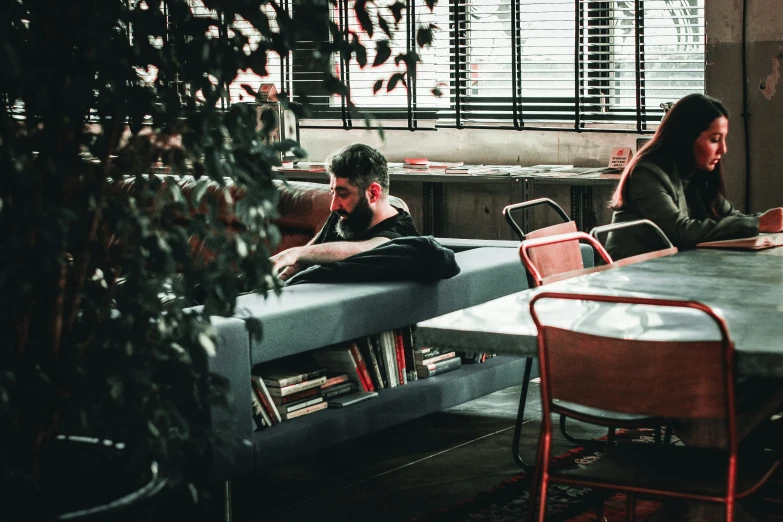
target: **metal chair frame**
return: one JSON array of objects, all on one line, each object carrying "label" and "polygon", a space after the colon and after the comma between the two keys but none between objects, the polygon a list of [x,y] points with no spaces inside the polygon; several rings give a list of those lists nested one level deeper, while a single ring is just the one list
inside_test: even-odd
[{"label": "metal chair frame", "polygon": [[678,249],[674,246],[660,227],[653,222],[647,219],[642,219],[624,222],[620,222],[594,227],[590,232],[591,236],[600,241],[598,235],[637,226],[646,226],[652,228],[660,238],[665,248],[658,250],[633,256],[615,261],[617,266],[623,266],[645,260],[677,253]]},{"label": "metal chair frame", "polygon": [[[533,284],[537,287],[547,283],[580,275],[604,270],[613,267],[611,257],[597,240],[583,232],[572,232],[568,233],[525,240],[520,244],[520,258],[531,277]],[[546,276],[543,276],[530,255],[529,250],[548,245],[583,240],[591,245],[604,261],[606,265]],[[532,367],[532,358],[527,358],[525,367],[518,411],[512,445],[512,454],[518,465],[524,469],[531,470],[534,466],[527,463],[520,454],[519,446],[529,384]],[[578,439],[567,432],[566,425],[566,416],[562,415],[560,421],[560,431],[567,440],[576,445],[592,445],[601,444],[591,440]]]},{"label": "metal chair frame", "polygon": [[519,224],[513,219],[512,212],[531,208],[540,205],[548,205],[562,218],[563,222],[568,222],[572,221],[561,207],[551,199],[547,198],[539,198],[509,205],[503,208],[502,213],[508,224],[520,240],[523,241],[527,239],[526,235]]},{"label": "metal chair frame", "polygon": [[[530,312],[538,332],[538,352],[541,369],[541,391],[543,415],[536,466],[526,520],[532,520],[539,489],[538,520],[544,521],[548,483],[554,482],[628,492],[627,513],[630,521],[634,519],[634,501],[637,493],[722,503],[726,505],[727,521],[733,520],[735,500],[755,491],[779,465],[779,459],[748,489],[737,493],[737,435],[735,411],[734,349],[725,322],[709,307],[699,302],[617,296],[574,294],[544,292],[535,296],[530,303]],[[582,478],[549,473],[552,431],[551,413],[571,413],[558,406],[556,399],[584,404],[591,407],[604,408],[610,403],[615,410],[628,414],[636,412],[666,418],[684,418],[723,417],[728,440],[727,451],[727,479],[725,496],[674,490],[667,482],[661,486],[618,485],[609,479]],[[721,358],[706,369],[697,365],[685,365],[679,376],[677,387],[668,387],[665,392],[673,397],[667,400],[657,394],[655,398],[649,400],[649,394],[641,393],[634,397],[616,391],[617,382],[604,384],[600,379],[592,390],[579,389],[571,383],[575,369],[568,359],[578,353],[571,346],[586,344],[599,347],[607,360],[601,366],[609,365],[606,375],[617,375],[620,369],[627,373],[629,357],[645,359],[637,365],[643,372],[651,367],[659,371],[680,363],[667,355],[685,353],[688,343],[665,341],[631,340],[597,336],[543,324],[536,309],[537,302],[544,299],[552,299],[696,309],[702,312],[716,324],[720,332],[720,341],[696,341],[691,345],[697,358],[714,351]],[[580,419],[594,424],[623,426],[623,422],[615,419],[580,415]],[[710,377],[699,383],[695,376],[705,370]],[[550,353],[551,349],[557,349],[557,362],[552,367]],[[684,396],[699,397],[698,406],[692,401],[679,400]],[[655,384],[644,385],[653,390]],[[642,379],[635,379],[635,387]]]}]

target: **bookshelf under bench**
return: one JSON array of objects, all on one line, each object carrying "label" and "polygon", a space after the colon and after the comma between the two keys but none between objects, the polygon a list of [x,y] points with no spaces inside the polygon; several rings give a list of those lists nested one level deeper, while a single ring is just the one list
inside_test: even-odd
[{"label": "bookshelf under bench", "polygon": [[459,369],[425,379],[410,381],[405,385],[379,391],[377,398],[355,404],[347,408],[331,408],[278,424],[270,428],[253,432],[253,443],[256,463],[266,466],[272,465],[352,439],[458,405],[471,400],[520,383],[524,370],[525,358],[510,356],[495,356],[480,364],[465,364]]},{"label": "bookshelf under bench", "polygon": [[[524,361],[506,357],[495,357],[482,364],[466,365],[460,369],[379,392],[379,397],[345,408],[323,410],[256,431],[252,415],[251,369],[256,365],[406,326],[526,289],[527,279],[516,247],[480,247],[456,252],[456,259],[461,271],[456,277],[431,283],[407,281],[355,283],[303,284],[284,288],[279,296],[244,295],[238,298],[234,318],[212,318],[218,341],[210,369],[229,380],[232,408],[216,406],[212,409],[213,428],[228,444],[216,449],[214,478],[228,480],[278,462],[462,403],[521,382]],[[251,318],[261,321],[263,331],[262,339],[250,339],[243,322]]]}]

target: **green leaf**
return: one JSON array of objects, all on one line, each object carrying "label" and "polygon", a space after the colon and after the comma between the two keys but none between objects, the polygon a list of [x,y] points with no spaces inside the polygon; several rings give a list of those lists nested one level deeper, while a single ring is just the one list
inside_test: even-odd
[{"label": "green leaf", "polygon": [[384,63],[388,60],[391,55],[391,51],[388,40],[379,40],[376,44],[376,55],[373,64],[374,67],[378,66]]},{"label": "green leaf", "polygon": [[366,49],[359,41],[355,34],[352,43],[352,47],[356,56],[356,60],[360,67],[363,68],[367,65],[367,54]]},{"label": "green leaf", "polygon": [[390,27],[387,21],[384,17],[379,14],[378,15],[378,25],[387,37],[390,39],[392,38],[392,35]]},{"label": "green leaf", "polygon": [[397,83],[401,83],[405,86],[405,75],[402,73],[397,73],[392,75],[389,79],[387,86],[387,92],[392,91],[396,87]]},{"label": "green leaf", "polygon": [[384,81],[385,80],[381,79],[375,82],[373,86],[373,94],[376,94],[383,87]]},{"label": "green leaf", "polygon": [[441,97],[443,94],[443,93],[440,88],[436,87],[437,88],[433,88],[431,91],[432,94],[437,97]]},{"label": "green leaf", "polygon": [[437,0],[425,0],[425,2],[430,11],[433,11],[435,7],[437,4]]},{"label": "green leaf", "polygon": [[419,27],[417,31],[416,40],[419,47],[423,47],[432,45],[434,39],[433,34],[434,25],[432,23],[427,27]]},{"label": "green leaf", "polygon": [[366,6],[367,0],[356,0],[354,7],[354,10],[357,18],[362,29],[369,37],[373,37],[373,25],[370,17],[366,10]]},{"label": "green leaf", "polygon": [[405,3],[398,1],[392,5],[387,7],[392,13],[395,20],[395,23],[399,23],[402,19],[402,12],[406,7]]}]

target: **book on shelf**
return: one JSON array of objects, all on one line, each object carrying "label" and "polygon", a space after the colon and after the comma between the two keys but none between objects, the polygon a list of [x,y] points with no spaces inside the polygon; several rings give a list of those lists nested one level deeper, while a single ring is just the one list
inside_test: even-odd
[{"label": "book on shelf", "polygon": [[402,329],[404,351],[407,379],[409,381],[413,381],[419,379],[415,368],[415,362],[413,353],[415,348],[415,343],[413,331],[414,326],[407,326]]},{"label": "book on shelf", "polygon": [[357,340],[357,346],[368,368],[369,373],[375,389],[379,390],[384,388],[383,380],[380,372],[380,368],[375,351],[373,349],[370,337],[369,336]]},{"label": "book on shelf", "polygon": [[288,420],[312,413],[328,408],[328,403],[324,401],[317,404],[288,413],[280,414],[284,420]]},{"label": "book on shelf", "polygon": [[395,351],[397,367],[397,374],[398,380],[401,385],[407,384],[407,377],[405,357],[402,331],[399,328],[392,331],[395,342]]},{"label": "book on shelf", "polygon": [[[287,386],[278,388],[276,387],[267,387],[268,390],[271,396],[285,397],[311,388],[320,388],[320,385],[326,382],[326,376],[322,374],[322,376]],[[262,382],[264,380],[258,379]]]},{"label": "book on shelf", "polygon": [[275,168],[279,172],[291,174],[304,173],[326,173],[326,168],[323,163],[303,162],[299,161],[294,165]]},{"label": "book on shelf", "polygon": [[318,396],[309,398],[286,405],[280,408],[281,415],[284,414],[289,414],[295,411],[323,402],[324,400],[322,396],[318,394]]},{"label": "book on shelf", "polygon": [[314,387],[292,394],[285,396],[271,396],[272,402],[277,406],[284,405],[299,401],[303,399],[310,398],[319,395],[323,385],[320,387]]},{"label": "book on shelf", "polygon": [[444,350],[434,348],[424,348],[413,352],[414,362],[416,364],[421,364],[433,362],[437,362],[442,360],[451,358],[456,356],[456,351]]},{"label": "book on shelf", "polygon": [[546,164],[537,164],[526,168],[528,169],[540,172],[551,172],[564,171],[573,168],[573,165],[568,165]]},{"label": "book on shelf", "polygon": [[344,383],[334,385],[324,389],[322,389],[321,393],[322,397],[326,400],[355,392],[357,388],[356,384],[352,380]]},{"label": "book on shelf", "polygon": [[322,391],[325,389],[335,385],[345,383],[349,381],[349,375],[346,373],[333,373],[329,374],[328,372],[326,381],[320,387]]},{"label": "book on shelf", "polygon": [[356,362],[357,367],[357,371],[360,381],[365,391],[375,391],[375,387],[372,381],[367,364],[358,347],[357,342],[351,342],[349,348],[351,355]]},{"label": "book on shelf", "polygon": [[398,386],[400,384],[398,375],[396,359],[396,346],[393,331],[385,331],[378,334],[379,342],[383,356],[386,373],[386,379],[388,383],[388,387],[391,388]]},{"label": "book on shelf", "polygon": [[430,163],[426,158],[404,158],[403,163],[403,168],[408,169],[420,170],[424,170],[429,169]]},{"label": "book on shelf", "polygon": [[304,371],[277,369],[267,369],[262,367],[259,374],[267,385],[278,388],[288,386],[317,378],[324,374],[326,370],[320,369],[315,369],[308,371]]},{"label": "book on shelf", "polygon": [[444,170],[445,174],[469,175],[476,176],[508,176],[513,174],[520,169],[519,167],[508,165],[510,166],[504,166],[466,165],[455,167],[449,167]]},{"label": "book on shelf", "polygon": [[462,364],[475,364],[484,362],[485,358],[485,354],[481,352],[464,352],[458,351],[454,353],[462,360]]},{"label": "book on shelf", "polygon": [[260,377],[255,375],[251,375],[251,386],[261,405],[268,415],[270,420],[270,426],[279,423],[281,419],[279,412],[272,396],[268,388]]},{"label": "book on shelf", "polygon": [[261,429],[272,425],[269,417],[267,413],[262,406],[256,394],[255,390],[251,390],[252,409],[253,415],[254,420],[257,428]]},{"label": "book on shelf", "polygon": [[429,168],[432,170],[444,170],[448,168],[454,168],[463,166],[465,162],[459,161],[450,162],[440,161],[429,161]]},{"label": "book on shelf", "polygon": [[426,363],[421,365],[417,365],[416,367],[419,378],[427,378],[460,368],[462,363],[460,357],[455,356],[455,357],[432,363]]},{"label": "book on shelf", "polygon": [[387,388],[391,387],[388,382],[385,357],[381,345],[380,334],[374,334],[367,337],[372,350],[375,355],[375,359],[378,365],[378,367],[382,384],[381,389]]},{"label": "book on shelf", "polygon": [[752,250],[759,250],[776,247],[783,246],[783,231],[776,233],[762,233],[757,236],[746,238],[697,243],[696,248],[716,248],[729,249]]},{"label": "book on shelf", "polygon": [[329,399],[327,403],[329,407],[336,408],[346,407],[378,396],[378,392],[357,392],[357,393]]},{"label": "book on shelf", "polygon": [[[342,373],[346,373],[350,379],[356,381],[363,390],[365,385],[364,379],[360,374],[357,362],[348,346],[337,346],[312,352],[312,356],[318,364],[328,371]],[[324,382],[327,380],[324,375]]]}]

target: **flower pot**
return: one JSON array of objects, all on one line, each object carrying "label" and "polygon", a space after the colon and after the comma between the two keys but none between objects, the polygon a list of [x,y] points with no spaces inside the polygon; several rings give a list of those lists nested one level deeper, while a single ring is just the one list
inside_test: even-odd
[{"label": "flower pot", "polygon": [[136,519],[141,512],[152,504],[151,500],[167,486],[167,480],[161,476],[156,462],[152,461],[145,465],[134,465],[125,444],[102,439],[74,436],[59,436],[54,444],[51,464],[52,476],[51,491],[52,507],[55,520],[76,520],[83,521]]}]

